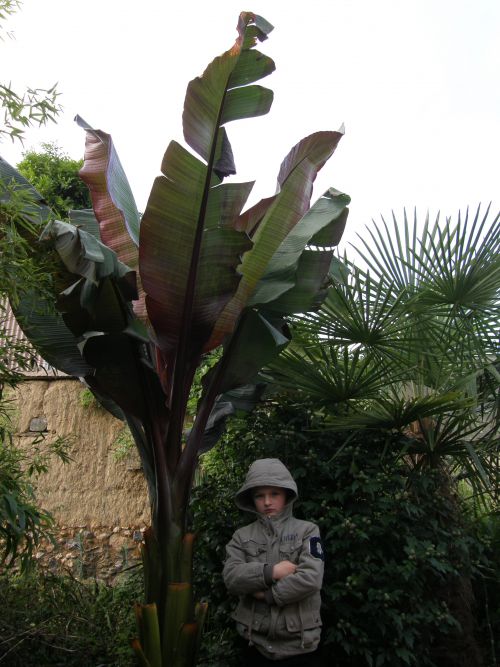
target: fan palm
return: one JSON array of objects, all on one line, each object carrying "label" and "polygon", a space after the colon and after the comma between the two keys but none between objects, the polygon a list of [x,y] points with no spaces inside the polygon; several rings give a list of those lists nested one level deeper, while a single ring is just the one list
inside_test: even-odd
[{"label": "fan palm", "polygon": [[355,259],[345,257],[351,272],[340,276],[319,311],[297,318],[295,342],[273,365],[270,374],[275,381],[304,393],[320,403],[331,429],[397,429],[410,435],[410,451],[418,465],[440,465],[445,461],[462,476],[467,476],[476,491],[495,488],[498,477],[497,451],[498,351],[498,330],[500,271],[500,215],[489,218],[489,210],[482,216],[479,207],[474,215],[459,216],[456,222],[427,219],[420,232],[416,216],[411,223],[405,213],[402,227],[393,216],[392,226],[382,219],[382,225],[373,225],[354,247]]}]

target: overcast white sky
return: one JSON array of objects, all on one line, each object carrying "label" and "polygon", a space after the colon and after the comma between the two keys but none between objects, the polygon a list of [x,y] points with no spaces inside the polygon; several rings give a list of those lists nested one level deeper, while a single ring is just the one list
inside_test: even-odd
[{"label": "overcast white sky", "polygon": [[[49,87],[57,81],[63,112],[57,125],[27,133],[25,148],[38,147],[41,141],[54,141],[73,158],[83,157],[84,133],[72,120],[76,112],[93,126],[111,133],[141,211],[144,207],[165,148],[171,139],[183,140],[180,121],[186,85],[216,56],[233,45],[238,12],[246,9],[262,15],[276,27],[260,49],[275,59],[277,71],[261,83],[275,90],[275,101],[268,116],[229,124],[228,129],[240,180],[257,180],[252,200],[273,193],[279,164],[292,145],[310,132],[347,127],[338,149],[318,177],[315,197],[331,185],[353,197],[345,241],[353,238],[371,218],[416,207],[422,218],[427,210],[454,215],[458,209],[492,201],[499,209],[500,101],[500,0],[308,0],[255,0],[241,4],[233,0],[169,2],[165,0],[24,0],[22,10],[5,25],[16,37],[0,43],[1,80],[20,90],[27,86]],[[22,147],[3,140],[0,153],[13,164],[21,159]]]}]

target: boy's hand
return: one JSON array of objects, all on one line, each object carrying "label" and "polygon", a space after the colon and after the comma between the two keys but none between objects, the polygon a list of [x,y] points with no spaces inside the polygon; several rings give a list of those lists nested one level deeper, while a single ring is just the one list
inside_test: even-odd
[{"label": "boy's hand", "polygon": [[296,572],[297,566],[293,563],[287,560],[285,560],[278,563],[273,566],[273,571],[272,575],[274,580],[279,580]]}]

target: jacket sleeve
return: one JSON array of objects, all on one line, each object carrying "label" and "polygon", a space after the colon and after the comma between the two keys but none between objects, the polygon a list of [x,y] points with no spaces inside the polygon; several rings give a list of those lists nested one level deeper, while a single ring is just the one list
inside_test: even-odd
[{"label": "jacket sleeve", "polygon": [[247,562],[245,553],[237,530],[226,547],[226,558],[223,570],[223,578],[229,593],[236,595],[243,595],[265,590],[268,586],[264,572],[265,564],[260,562]]},{"label": "jacket sleeve", "polygon": [[274,601],[278,606],[282,606],[299,601],[315,592],[320,591],[322,584],[324,569],[324,556],[321,544],[319,529],[314,523],[305,533],[297,565],[297,569],[295,573],[281,579],[272,586],[271,590]]}]

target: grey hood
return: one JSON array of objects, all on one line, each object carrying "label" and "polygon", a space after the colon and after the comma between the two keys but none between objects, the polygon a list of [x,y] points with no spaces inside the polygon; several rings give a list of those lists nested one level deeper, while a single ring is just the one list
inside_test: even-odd
[{"label": "grey hood", "polygon": [[286,467],[279,459],[268,458],[257,460],[251,464],[243,484],[235,495],[235,503],[241,509],[251,512],[256,512],[251,492],[255,487],[270,486],[283,488],[289,491],[287,505],[291,505],[297,499],[298,495],[297,485],[289,471]]}]

